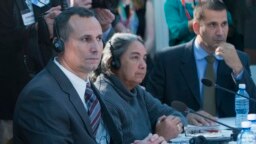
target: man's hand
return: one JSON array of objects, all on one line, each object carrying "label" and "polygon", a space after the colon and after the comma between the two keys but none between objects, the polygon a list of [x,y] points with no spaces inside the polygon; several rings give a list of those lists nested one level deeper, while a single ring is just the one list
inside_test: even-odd
[{"label": "man's hand", "polygon": [[[200,116],[192,113],[189,113],[187,116],[187,117],[189,124],[195,125],[198,126],[207,126],[214,125],[215,123]],[[212,115],[204,111],[201,110],[196,112],[198,113],[214,120],[217,120],[217,118],[212,116]]]},{"label": "man's hand", "polygon": [[55,16],[56,18],[61,12],[61,6],[55,6],[57,7],[53,7],[44,13],[46,13],[46,16],[45,14],[44,19],[48,27],[49,32],[50,36],[50,38],[53,38],[53,28]]},{"label": "man's hand", "polygon": [[115,17],[115,15],[109,10],[107,9],[97,8],[95,9],[96,15],[96,16],[101,25],[103,32],[104,32],[110,27],[112,22],[114,21]]},{"label": "man's hand", "polygon": [[164,139],[164,138],[156,134],[152,135],[153,134],[149,134],[144,140],[136,140],[131,144],[167,144],[167,143]]},{"label": "man's hand", "polygon": [[231,44],[224,42],[219,45],[215,51],[216,55],[218,55],[222,57],[223,57],[224,60],[227,65],[232,69],[234,74],[235,74],[235,76],[239,74],[243,69],[243,66],[239,58],[236,50],[234,46]]},{"label": "man's hand", "polygon": [[183,124],[182,124],[180,119],[178,117],[172,116],[161,116],[158,121],[156,125],[156,133],[159,135],[164,137],[166,141],[167,140],[171,140],[169,139],[174,138],[176,137],[183,131],[182,126],[183,128]]}]

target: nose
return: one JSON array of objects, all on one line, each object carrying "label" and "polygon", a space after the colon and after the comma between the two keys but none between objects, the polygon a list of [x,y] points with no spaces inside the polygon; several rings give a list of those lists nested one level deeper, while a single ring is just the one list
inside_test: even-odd
[{"label": "nose", "polygon": [[220,26],[218,26],[216,30],[216,34],[219,35],[223,35],[224,33],[224,27]]},{"label": "nose", "polygon": [[147,65],[145,60],[143,59],[142,59],[139,65],[139,68],[142,69],[146,69]]},{"label": "nose", "polygon": [[91,45],[90,50],[92,53],[96,53],[100,51],[99,50],[103,48],[103,45],[101,41],[95,40],[94,40]]}]

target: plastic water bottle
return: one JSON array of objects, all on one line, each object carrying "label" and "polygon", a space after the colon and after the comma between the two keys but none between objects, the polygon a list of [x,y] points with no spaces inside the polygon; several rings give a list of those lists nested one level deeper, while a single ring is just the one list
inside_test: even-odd
[{"label": "plastic water bottle", "polygon": [[256,136],[256,114],[248,114],[247,116],[247,120],[251,122],[251,130]]},{"label": "plastic water bottle", "polygon": [[253,132],[252,133],[250,129],[251,123],[250,121],[243,121],[241,124],[242,130],[238,136],[237,140],[237,144],[255,144],[256,142],[256,138]]},{"label": "plastic water bottle", "polygon": [[[235,98],[235,103],[236,119],[236,127],[241,127],[241,122],[246,120],[247,119],[247,115],[249,111],[249,100],[245,98],[238,95],[236,95]],[[237,93],[243,95],[247,97],[249,97],[249,96],[245,89],[246,87],[246,85],[244,84],[239,84],[239,89]]]}]

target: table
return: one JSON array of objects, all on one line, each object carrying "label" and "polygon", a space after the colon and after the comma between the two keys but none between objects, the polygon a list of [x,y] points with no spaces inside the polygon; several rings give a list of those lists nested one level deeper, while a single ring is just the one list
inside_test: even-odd
[{"label": "table", "polygon": [[[176,144],[189,144],[189,141],[192,137],[185,136],[184,132],[183,134],[181,134],[176,138],[171,140],[169,143]],[[227,125],[235,128],[235,117],[230,117],[228,118],[222,118],[218,119],[218,121]],[[229,137],[232,132],[231,130],[227,130],[228,128],[224,126],[218,125],[220,126],[218,126],[221,131],[222,129],[222,135],[225,137]],[[237,142],[231,141],[233,142],[229,142],[228,144],[233,144]]]},{"label": "table", "polygon": [[[235,117],[230,117],[226,118],[222,118],[218,119],[218,121],[230,126],[236,128],[235,123]],[[226,129],[228,128],[224,126],[220,126],[221,129]]]}]

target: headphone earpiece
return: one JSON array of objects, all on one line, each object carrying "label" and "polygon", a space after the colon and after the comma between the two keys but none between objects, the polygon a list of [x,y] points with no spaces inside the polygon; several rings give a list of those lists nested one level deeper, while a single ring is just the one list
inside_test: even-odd
[{"label": "headphone earpiece", "polygon": [[114,58],[112,54],[112,58],[111,67],[115,69],[119,69],[121,66],[119,59],[118,61],[115,57]]},{"label": "headphone earpiece", "polygon": [[109,41],[110,47],[110,51],[112,56],[111,67],[115,69],[119,69],[121,66],[120,60],[114,56],[113,50],[114,52],[114,47],[112,46],[111,41]]},{"label": "headphone earpiece", "polygon": [[64,44],[63,40],[60,39],[60,38],[56,38],[53,40],[54,50],[58,53],[59,53],[63,51],[64,51]]},{"label": "headphone earpiece", "polygon": [[53,41],[54,49],[57,53],[59,53],[64,51],[64,41],[61,39],[57,25],[57,23],[55,20],[54,24],[54,28],[56,39],[55,37]]}]

